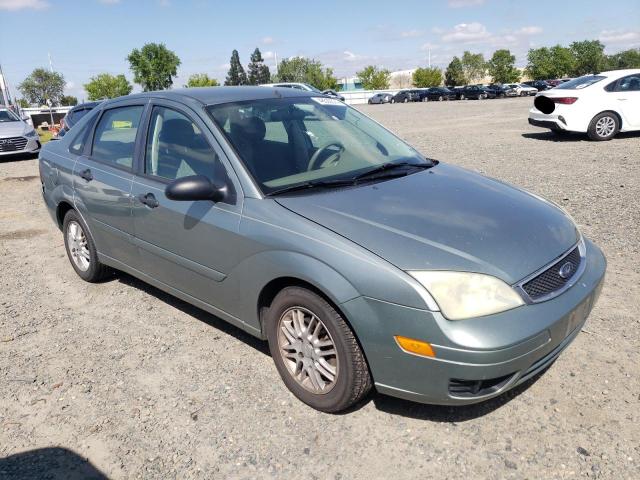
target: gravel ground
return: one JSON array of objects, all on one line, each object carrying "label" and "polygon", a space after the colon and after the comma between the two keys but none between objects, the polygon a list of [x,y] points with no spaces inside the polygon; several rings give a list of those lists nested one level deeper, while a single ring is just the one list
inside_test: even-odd
[{"label": "gravel ground", "polygon": [[41,201],[36,160],[0,161],[0,478],[223,478],[299,478],[334,479],[369,478],[487,478],[491,479],[640,478],[640,259],[640,134],[625,134],[610,142],[592,143],[581,137],[560,138],[529,126],[526,119],[531,99],[369,106],[360,108],[434,158],[454,163],[518,185],[558,202],[573,215],[583,232],[603,248],[609,260],[607,283],[583,333],[547,372],[507,395],[476,406],[453,408],[421,405],[373,394],[361,405],[344,415],[327,415],[310,409],[290,395],[277,374],[265,344],[203,312],[121,273],[98,286],[81,282],[66,259],[61,233],[53,225]]}]

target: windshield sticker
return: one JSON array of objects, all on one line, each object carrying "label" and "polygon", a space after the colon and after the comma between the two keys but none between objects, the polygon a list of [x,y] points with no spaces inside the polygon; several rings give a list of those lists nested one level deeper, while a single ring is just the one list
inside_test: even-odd
[{"label": "windshield sticker", "polygon": [[344,106],[344,104],[340,101],[336,99],[323,97],[311,97],[313,101],[323,105],[331,105]]}]

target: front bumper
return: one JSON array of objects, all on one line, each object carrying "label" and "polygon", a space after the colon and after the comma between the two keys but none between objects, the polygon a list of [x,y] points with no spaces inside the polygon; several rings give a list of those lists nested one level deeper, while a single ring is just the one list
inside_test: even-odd
[{"label": "front bumper", "polygon": [[[598,297],[604,280],[606,261],[598,247],[587,241],[586,269],[576,284],[554,299],[536,304],[526,305],[503,313],[475,319],[452,322],[446,319],[439,313],[405,307],[364,297],[358,298],[340,305],[349,319],[367,319],[368,327],[360,329],[361,321],[351,320],[365,352],[376,387],[382,393],[423,403],[453,405],[476,403],[501,394],[526,380],[550,365],[576,337]],[[430,342],[435,352],[436,357],[423,357],[403,352],[393,339],[395,334]]]},{"label": "front bumper", "polygon": [[41,144],[38,137],[20,137],[0,138],[0,156],[4,156],[35,153],[40,152]]}]

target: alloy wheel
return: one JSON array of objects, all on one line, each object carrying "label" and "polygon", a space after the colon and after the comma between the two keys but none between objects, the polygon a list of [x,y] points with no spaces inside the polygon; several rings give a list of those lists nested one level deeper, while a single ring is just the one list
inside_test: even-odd
[{"label": "alloy wheel", "polygon": [[609,116],[604,116],[597,121],[595,127],[596,132],[599,137],[605,138],[611,135],[615,130],[616,124],[615,119]]},{"label": "alloy wheel", "polygon": [[339,363],[335,344],[326,326],[319,317],[306,308],[297,306],[287,309],[281,316],[278,323],[278,343],[280,355],[291,377],[301,386],[308,391],[315,394],[325,394],[332,390],[336,383],[339,373]]},{"label": "alloy wheel", "polygon": [[87,238],[81,225],[77,221],[72,221],[68,223],[67,232],[67,237],[69,249],[72,260],[78,269],[82,271],[88,271],[90,264],[90,253],[88,247]]}]

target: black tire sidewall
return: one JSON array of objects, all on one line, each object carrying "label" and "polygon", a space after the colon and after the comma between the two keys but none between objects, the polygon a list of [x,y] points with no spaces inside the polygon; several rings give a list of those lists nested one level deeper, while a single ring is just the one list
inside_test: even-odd
[{"label": "black tire sidewall", "polygon": [[[322,411],[332,413],[348,408],[355,376],[350,352],[343,337],[338,320],[341,316],[328,302],[318,295],[308,290],[298,287],[290,287],[285,289],[277,295],[267,313],[265,320],[265,326],[270,352],[282,380],[295,396],[308,405]],[[281,316],[286,310],[296,306],[306,308],[320,318],[328,330],[334,342],[338,357],[338,377],[335,385],[330,392],[323,394],[315,394],[308,391],[298,384],[291,375],[280,354],[278,342],[278,323]]]},{"label": "black tire sidewall", "polygon": [[[80,278],[88,282],[93,282],[99,280],[103,273],[101,265],[98,259],[97,252],[93,239],[85,223],[80,215],[74,210],[69,210],[66,214],[63,221],[63,234],[65,247],[69,261],[71,265]],[[68,226],[71,221],[74,221],[80,225],[84,233],[87,240],[87,246],[90,256],[90,263],[89,268],[85,271],[80,270],[73,261],[69,247],[67,235]]]}]

